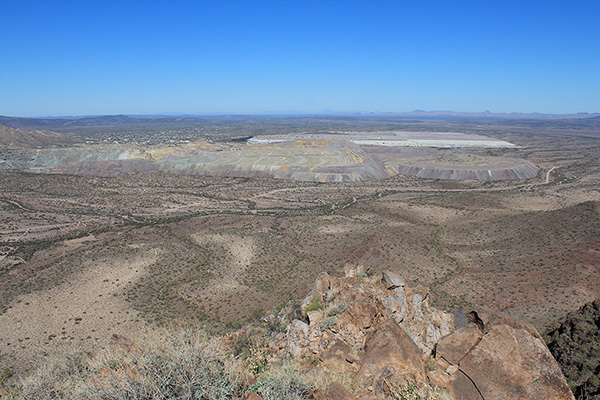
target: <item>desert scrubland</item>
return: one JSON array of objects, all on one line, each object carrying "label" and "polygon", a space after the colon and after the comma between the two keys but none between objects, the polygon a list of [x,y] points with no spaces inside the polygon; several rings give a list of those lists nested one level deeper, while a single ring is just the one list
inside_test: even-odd
[{"label": "desert scrubland", "polygon": [[[541,332],[574,310],[600,296],[600,128],[589,122],[567,121],[430,120],[283,118],[279,119],[215,120],[196,128],[185,128],[185,140],[176,146],[223,148],[229,166],[235,159],[235,149],[246,145],[230,141],[239,137],[304,132],[400,130],[462,133],[485,136],[515,145],[504,147],[424,150],[415,166],[431,168],[459,165],[456,170],[516,160],[536,166],[534,175],[502,180],[438,179],[402,174],[400,168],[383,179],[342,179],[338,182],[321,182],[317,179],[274,179],[268,176],[220,176],[216,174],[178,174],[168,170],[124,170],[121,163],[113,177],[78,165],[55,170],[0,168],[0,367],[20,372],[31,370],[48,358],[75,348],[89,349],[105,345],[114,332],[134,339],[159,326],[205,326],[209,332],[222,333],[237,327],[283,301],[303,297],[321,271],[340,276],[346,264],[364,266],[372,271],[393,270],[412,282],[430,287],[430,302],[441,310],[485,308],[533,323]],[[85,151],[91,146],[113,146],[119,130],[112,127],[79,133],[68,132],[59,147],[3,147],[4,160],[30,162],[39,151],[47,155],[77,146]],[[397,160],[388,148],[316,147],[336,154],[338,162],[356,163],[356,154],[376,158],[384,170]],[[138,152],[168,159],[169,155],[145,146]],[[277,146],[280,167],[290,159]],[[143,139],[142,129],[128,135]],[[217,150],[209,156],[219,159]]]}]

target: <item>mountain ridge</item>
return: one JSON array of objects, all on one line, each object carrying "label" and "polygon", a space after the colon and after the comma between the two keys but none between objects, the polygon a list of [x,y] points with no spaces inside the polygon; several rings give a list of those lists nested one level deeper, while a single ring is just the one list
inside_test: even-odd
[{"label": "mountain ridge", "polygon": [[71,138],[62,134],[45,130],[37,130],[27,131],[20,129],[11,128],[0,124],[0,146],[8,148],[19,147],[45,147],[59,145],[73,144],[76,141]]}]

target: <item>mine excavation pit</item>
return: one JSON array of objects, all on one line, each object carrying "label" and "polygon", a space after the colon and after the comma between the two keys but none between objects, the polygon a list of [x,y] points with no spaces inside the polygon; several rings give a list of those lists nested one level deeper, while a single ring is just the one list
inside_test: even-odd
[{"label": "mine excavation pit", "polygon": [[344,132],[320,134],[296,134],[255,136],[245,143],[235,142],[216,144],[201,140],[175,146],[156,145],[152,146],[113,144],[98,144],[93,146],[39,149],[27,166],[31,170],[37,172],[108,177],[131,173],[165,172],[170,174],[233,177],[260,177],[321,182],[365,181],[386,179],[399,174],[429,179],[494,181],[531,179],[537,176],[539,168],[527,160],[500,156],[478,155],[485,149],[511,149],[518,146],[508,142],[478,135],[449,132]]}]

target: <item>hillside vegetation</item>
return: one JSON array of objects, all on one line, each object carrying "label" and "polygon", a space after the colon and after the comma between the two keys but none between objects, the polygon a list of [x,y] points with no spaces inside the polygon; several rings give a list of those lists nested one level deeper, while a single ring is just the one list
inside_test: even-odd
[{"label": "hillside vegetation", "polygon": [[595,399],[600,398],[600,298],[587,304],[575,312],[571,313],[557,326],[546,334],[546,338],[550,351],[560,363],[570,385],[578,399]]},{"label": "hillside vegetation", "polygon": [[31,148],[53,146],[71,144],[76,141],[72,138],[58,133],[47,131],[26,131],[19,129],[14,129],[0,124],[0,146],[5,148],[22,147],[27,147]]}]

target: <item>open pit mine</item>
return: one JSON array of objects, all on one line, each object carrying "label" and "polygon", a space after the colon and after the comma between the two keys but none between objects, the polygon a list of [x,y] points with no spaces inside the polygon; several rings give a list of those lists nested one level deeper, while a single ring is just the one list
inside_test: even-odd
[{"label": "open pit mine", "polygon": [[244,143],[214,143],[199,141],[177,145],[98,144],[33,150],[24,157],[0,160],[0,168],[24,168],[34,172],[101,176],[105,177],[137,172],[162,172],[183,175],[242,177],[263,177],[324,182],[361,181],[385,179],[400,174],[433,179],[495,181],[528,179],[537,176],[539,168],[524,159],[479,155],[475,150],[482,148],[509,149],[517,146],[511,143],[482,136],[448,132],[330,132],[322,134],[297,134],[256,136]]}]

